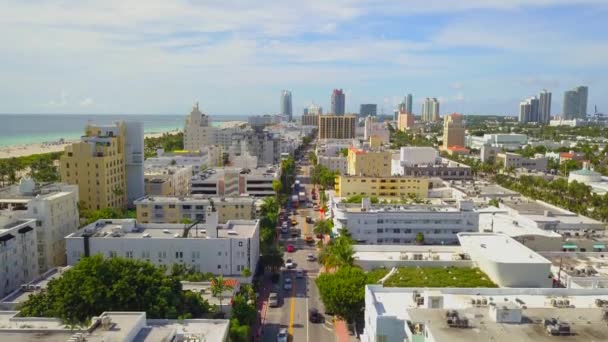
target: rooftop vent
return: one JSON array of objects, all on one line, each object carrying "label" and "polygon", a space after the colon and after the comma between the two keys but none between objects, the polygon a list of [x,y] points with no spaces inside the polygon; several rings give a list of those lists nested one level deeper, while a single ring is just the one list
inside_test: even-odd
[{"label": "rooftop vent", "polygon": [[453,310],[450,310],[446,312],[446,321],[447,325],[451,328],[469,328],[469,322],[467,318],[463,317],[463,318],[459,317],[459,315],[457,311]]},{"label": "rooftop vent", "polygon": [[555,318],[544,319],[544,325],[546,329],[547,333],[553,336],[568,336],[572,335],[570,324],[565,322],[561,322]]}]

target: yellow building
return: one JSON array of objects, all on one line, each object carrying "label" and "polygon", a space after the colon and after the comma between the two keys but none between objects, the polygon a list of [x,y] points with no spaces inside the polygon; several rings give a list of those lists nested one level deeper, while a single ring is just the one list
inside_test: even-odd
[{"label": "yellow building", "polygon": [[356,195],[384,198],[404,198],[411,194],[421,198],[428,198],[429,178],[403,177],[377,177],[355,176],[337,176],[335,183],[335,189],[337,197],[348,197]]},{"label": "yellow building", "polygon": [[348,151],[347,160],[347,171],[348,175],[384,177],[387,177],[391,175],[391,160],[392,156],[390,151],[369,152],[352,147],[350,147]]},{"label": "yellow building", "polygon": [[397,121],[398,130],[402,131],[406,131],[413,128],[415,123],[415,119],[414,114],[405,112],[399,112]]},{"label": "yellow building", "polygon": [[81,141],[65,147],[65,153],[60,159],[60,170],[62,182],[78,185],[80,206],[84,209],[95,210],[106,208],[122,208],[126,206],[127,198],[125,159],[126,126],[124,122],[118,122],[113,125],[105,126],[87,125]]},{"label": "yellow building", "polygon": [[197,219],[205,217],[205,210],[210,204],[217,210],[218,214],[219,223],[225,223],[229,220],[250,220],[255,218],[255,199],[251,197],[206,198],[146,196],[146,197],[135,201],[137,221],[143,223],[179,223],[185,219],[193,221]]},{"label": "yellow building", "polygon": [[352,139],[356,137],[356,131],[357,117],[352,115],[319,115],[319,139]]},{"label": "yellow building", "polygon": [[447,115],[444,119],[443,142],[442,149],[447,151],[450,150],[459,150],[465,147],[465,130],[464,119],[463,115],[454,113],[456,114]]}]

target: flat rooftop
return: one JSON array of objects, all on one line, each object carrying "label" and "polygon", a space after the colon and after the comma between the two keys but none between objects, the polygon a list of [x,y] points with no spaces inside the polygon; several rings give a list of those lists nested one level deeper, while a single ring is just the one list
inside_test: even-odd
[{"label": "flat rooftop", "polygon": [[440,258],[433,261],[454,261],[454,257],[455,255],[464,253],[460,246],[417,246],[413,245],[409,246],[391,245],[354,245],[353,247],[355,252],[354,256],[356,260],[365,261],[395,261],[402,260],[403,256],[407,255],[409,260],[414,260],[413,254],[436,255]]},{"label": "flat rooftop", "polygon": [[484,233],[458,233],[458,238],[463,249],[468,251],[472,254],[478,254],[488,260],[504,263],[524,263],[529,264],[533,263],[546,264],[550,261],[513,239],[504,234]]},{"label": "flat rooftop", "polygon": [[[82,229],[70,235],[70,237],[81,237],[88,232],[92,234],[91,238],[103,238],[114,239],[118,238],[137,239],[145,238],[168,239],[182,239],[182,235],[184,231],[184,224],[147,223],[145,224],[133,223],[134,219],[124,219],[104,220],[102,219],[85,227]],[[218,238],[252,238],[258,223],[258,220],[230,220],[224,224],[218,224]],[[211,227],[203,223],[191,228],[188,238],[208,238],[207,230],[215,227]]]},{"label": "flat rooftop", "polygon": [[453,206],[446,205],[410,204],[372,204],[369,210],[362,210],[361,204],[341,203],[336,204],[336,208],[349,212],[358,213],[362,212],[367,213],[380,213],[419,212],[460,212],[460,210]]},{"label": "flat rooftop", "polygon": [[526,220],[516,215],[511,214],[506,210],[491,206],[477,210],[479,213],[479,231],[492,231],[495,233],[502,233],[512,237],[527,236],[543,236],[548,237],[561,238],[561,235],[553,231],[539,228],[535,225],[531,224]]},{"label": "flat rooftop", "polygon": [[[608,341],[608,326],[601,316],[601,308],[567,309],[524,309],[522,313],[524,324],[513,324],[497,323],[490,318],[489,308],[470,308],[465,310],[458,311],[459,316],[467,318],[471,328],[450,328],[446,322],[446,310],[436,309],[414,309],[408,310],[413,322],[424,323],[436,341],[461,341],[465,342],[476,341],[493,341],[497,342],[528,341],[542,342],[557,341]],[[565,337],[552,336],[547,333],[543,323],[543,319],[558,318],[560,322],[570,323],[573,335]]]},{"label": "flat rooftop", "polygon": [[198,338],[193,341],[222,341],[228,333],[229,324],[229,320],[197,319],[189,319],[181,322],[164,320],[154,320],[150,319],[147,323],[147,326],[141,329],[135,338],[133,342],[142,342],[147,341],[151,342],[160,341],[173,341],[172,337],[178,331],[182,331],[186,337],[185,341],[188,341],[187,337],[194,338]]},{"label": "flat rooftop", "polygon": [[48,183],[50,184],[37,185],[32,192],[21,192],[18,185],[13,185],[2,188],[0,188],[0,203],[27,203],[38,196],[41,196],[38,198],[46,198],[53,199],[70,193],[65,190],[68,185],[61,183]]},{"label": "flat rooftop", "polygon": [[553,222],[558,221],[563,224],[571,226],[579,224],[596,225],[600,228],[606,226],[602,222],[547,204],[539,201],[520,199],[521,200],[505,201],[501,204],[511,209],[520,215],[528,217],[537,222]]},{"label": "flat rooftop", "polygon": [[46,272],[26,285],[33,286],[31,289],[22,289],[20,288],[16,290],[0,300],[0,308],[8,308],[13,309],[17,305],[26,301],[32,294],[36,294],[40,291],[46,289],[46,288],[51,280],[56,279],[62,276],[62,269],[68,269],[72,267],[70,266],[60,268],[54,268]]},{"label": "flat rooftop", "polygon": [[167,204],[165,203],[190,205],[195,204],[208,205],[211,199],[216,205],[220,205],[223,203],[230,203],[249,204],[255,201],[255,199],[251,197],[245,196],[217,197],[211,197],[203,195],[195,195],[187,197],[161,196],[147,196],[134,201],[135,204],[147,204],[151,205],[158,204]]},{"label": "flat rooftop", "polygon": [[499,197],[522,196],[517,192],[513,191],[503,187],[496,184],[485,181],[449,181],[450,187],[454,188],[463,192],[470,196],[477,197],[494,196]]}]

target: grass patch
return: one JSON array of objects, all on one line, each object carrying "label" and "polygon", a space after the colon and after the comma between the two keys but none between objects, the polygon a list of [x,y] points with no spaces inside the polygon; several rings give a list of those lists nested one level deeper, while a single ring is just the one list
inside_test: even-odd
[{"label": "grass patch", "polygon": [[377,269],[376,269],[366,273],[367,277],[368,281],[367,279],[368,284],[375,284],[387,274],[391,270],[387,269],[379,268]]},{"label": "grass patch", "polygon": [[452,287],[475,288],[475,287],[494,288],[499,287],[493,283],[487,275],[478,268],[469,268],[449,267],[445,268],[439,267],[404,267],[398,269],[384,284],[385,287]]}]

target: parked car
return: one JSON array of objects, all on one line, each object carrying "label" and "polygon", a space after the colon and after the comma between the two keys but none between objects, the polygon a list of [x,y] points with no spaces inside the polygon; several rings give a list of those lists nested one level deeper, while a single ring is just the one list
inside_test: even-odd
[{"label": "parked car", "polygon": [[291,269],[295,268],[295,264],[292,259],[293,258],[287,258],[286,263],[285,261],[285,266],[287,269]]},{"label": "parked car", "polygon": [[292,220],[291,218],[291,225],[295,225],[293,226],[297,225],[298,222],[297,221],[294,217]]},{"label": "parked car", "polygon": [[305,237],[305,242],[309,244],[310,244],[314,243],[314,239],[312,235],[311,234],[307,234]]},{"label": "parked car", "polygon": [[287,246],[287,252],[291,253],[295,252],[295,246],[294,246],[290,244],[290,245]]},{"label": "parked car", "polygon": [[306,216],[306,222],[309,223],[313,223],[312,217],[310,216]]},{"label": "parked car", "polygon": [[287,342],[288,340],[288,333],[286,328],[281,328],[278,333],[277,336],[277,342]]},{"label": "parked car", "polygon": [[277,307],[279,306],[278,295],[276,292],[271,292],[269,295],[269,306],[272,307]]},{"label": "parked car", "polygon": [[304,277],[304,271],[302,269],[298,269],[296,272],[296,278],[299,278],[300,279]]},{"label": "parked car", "polygon": [[311,323],[323,323],[324,319],[323,315],[316,309],[314,308],[309,310],[309,319]]},{"label": "parked car", "polygon": [[315,261],[316,259],[315,255],[311,253],[307,255],[307,260],[310,261]]},{"label": "parked car", "polygon": [[283,285],[284,290],[290,290],[292,289],[292,285],[291,278],[287,277],[285,277],[284,282],[284,287]]}]

